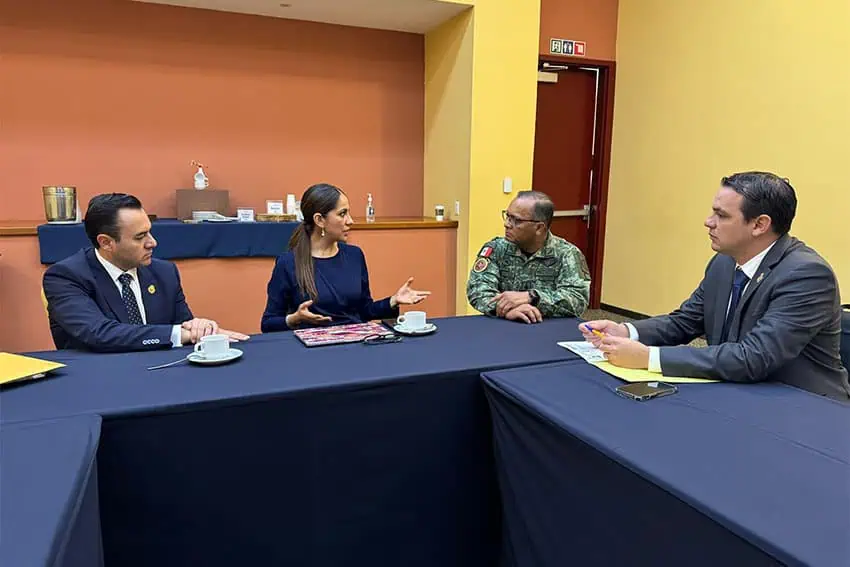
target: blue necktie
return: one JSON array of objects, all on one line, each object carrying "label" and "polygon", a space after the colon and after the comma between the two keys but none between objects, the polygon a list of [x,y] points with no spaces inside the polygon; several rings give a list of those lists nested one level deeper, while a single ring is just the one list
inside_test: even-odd
[{"label": "blue necktie", "polygon": [[723,343],[727,341],[732,321],[734,317],[736,309],[742,295],[744,289],[749,279],[745,273],[738,267],[735,272],[731,295],[731,299],[719,342]]},{"label": "blue necktie", "polygon": [[128,314],[129,323],[132,324],[142,325],[143,322],[138,304],[135,296],[130,285],[133,279],[132,275],[123,272],[118,278],[121,285],[121,293],[124,304]]}]

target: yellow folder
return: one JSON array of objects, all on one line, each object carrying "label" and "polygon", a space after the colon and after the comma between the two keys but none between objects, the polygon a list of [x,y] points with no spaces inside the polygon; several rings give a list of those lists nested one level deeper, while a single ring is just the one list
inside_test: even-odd
[{"label": "yellow folder", "polygon": [[628,382],[639,382],[660,381],[670,383],[709,383],[718,382],[718,380],[684,377],[677,377],[662,375],[658,373],[654,373],[644,369],[633,369],[617,367],[608,362],[596,362],[592,364],[605,372]]},{"label": "yellow folder", "polygon": [[18,380],[29,378],[36,378],[48,372],[66,366],[63,364],[10,353],[0,352],[0,384],[4,384]]}]

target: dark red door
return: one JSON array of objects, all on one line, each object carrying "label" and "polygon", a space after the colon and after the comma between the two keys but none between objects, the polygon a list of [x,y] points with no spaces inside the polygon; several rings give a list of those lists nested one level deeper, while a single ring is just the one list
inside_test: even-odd
[{"label": "dark red door", "polygon": [[590,69],[585,70],[570,66],[565,69],[541,74],[549,81],[538,80],[538,87],[532,189],[548,194],[554,202],[556,212],[551,231],[573,243],[588,257],[589,225],[593,218],[582,214],[591,204],[591,185],[594,160],[594,138],[598,72]]}]

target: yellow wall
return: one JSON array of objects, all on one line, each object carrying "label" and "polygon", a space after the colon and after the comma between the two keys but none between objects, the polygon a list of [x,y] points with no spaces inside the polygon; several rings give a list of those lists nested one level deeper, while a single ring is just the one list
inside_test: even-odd
[{"label": "yellow wall", "polygon": [[[531,188],[536,107],[540,0],[525,0],[519,4],[514,0],[479,0],[475,5],[473,78],[469,248],[468,257],[473,258],[487,240],[504,233],[500,211],[505,208],[518,190]],[[514,192],[508,196],[502,192],[503,177],[512,177]],[[474,312],[470,306],[468,312]]]},{"label": "yellow wall", "polygon": [[850,0],[711,0],[620,0],[613,145],[602,298],[602,302],[646,314],[658,314],[674,308],[695,288],[712,253],[703,223],[722,175],[751,168],[772,171],[789,178],[797,190],[799,204],[792,234],[812,245],[831,263],[843,287],[844,302],[850,300],[850,237],[848,231],[850,196],[847,169],[850,158]]},{"label": "yellow wall", "polygon": [[[465,283],[469,270],[469,262],[488,239],[503,233],[500,213],[517,191],[531,186],[536,100],[540,2],[536,0],[525,0],[520,8],[514,0],[468,0],[462,3],[474,5],[471,20],[472,39],[468,20],[461,16],[426,35],[426,118],[425,205],[429,211],[437,200],[453,203],[465,190],[447,183],[461,180],[468,159],[468,204],[461,214],[462,226],[457,240],[467,247],[458,251],[458,289],[464,291],[459,297],[459,312],[475,312],[465,303]],[[469,154],[438,151],[442,139],[454,146],[468,143]],[[464,49],[471,49],[471,82],[465,82],[461,76],[469,62]],[[509,196],[502,192],[503,177],[512,177],[514,190]],[[439,111],[441,100],[447,100],[448,110]],[[465,114],[468,110],[470,114],[468,137]],[[440,70],[441,65],[454,66],[456,70]],[[462,141],[447,141],[456,135]]]},{"label": "yellow wall", "polygon": [[[424,215],[431,215],[436,204],[443,204],[450,218],[458,221],[456,265],[456,313],[463,313],[466,308],[465,284],[469,268],[467,256],[469,223],[468,219],[470,175],[473,37],[472,13],[470,9],[428,33],[425,38],[425,130],[424,173]],[[460,203],[461,215],[455,215],[455,200]]]}]

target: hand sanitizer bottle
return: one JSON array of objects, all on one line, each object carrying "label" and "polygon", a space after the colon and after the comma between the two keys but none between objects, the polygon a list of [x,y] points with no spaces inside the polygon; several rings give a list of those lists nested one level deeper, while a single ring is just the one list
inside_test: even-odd
[{"label": "hand sanitizer bottle", "polygon": [[205,173],[201,164],[197,164],[198,169],[194,176],[194,188],[198,190],[203,190],[209,186],[208,178]]},{"label": "hand sanitizer bottle", "polygon": [[373,198],[371,193],[368,194],[366,213],[366,222],[369,223],[375,222],[375,212],[373,204]]}]

